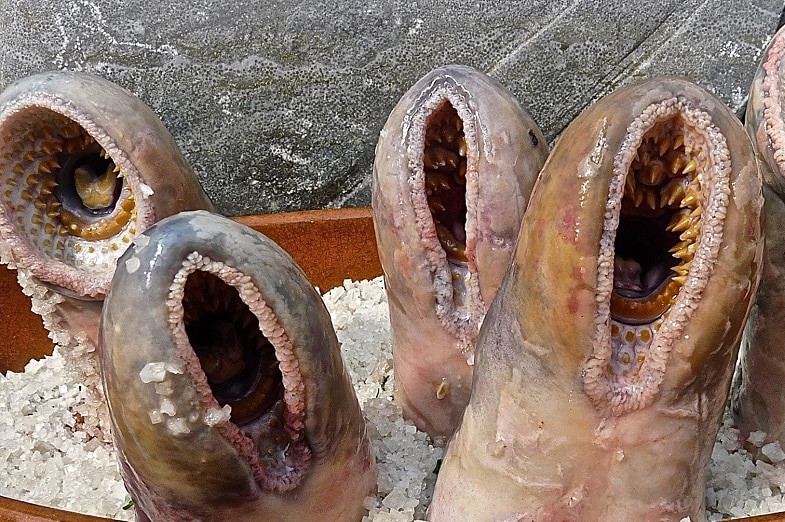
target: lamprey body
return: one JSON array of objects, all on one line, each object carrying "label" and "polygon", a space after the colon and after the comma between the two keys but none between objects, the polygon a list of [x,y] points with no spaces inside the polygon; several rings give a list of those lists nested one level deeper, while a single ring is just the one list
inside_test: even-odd
[{"label": "lamprey body", "polygon": [[198,210],[167,218],[138,237],[120,259],[102,315],[101,366],[122,473],[137,510],[137,520],[162,522],[199,521],[319,520],[358,521],[364,516],[363,499],[376,488],[376,467],[359,404],[341,357],[338,342],[322,299],[293,260],[269,238],[228,219]]},{"label": "lamprey body", "polygon": [[[34,310],[42,315],[52,338],[59,344],[76,378],[96,394],[101,394],[96,359],[91,354],[96,348],[101,306],[113,274],[117,259],[136,235],[160,219],[186,209],[211,209],[211,204],[168,131],[153,112],[129,92],[108,81],[85,73],[53,72],[27,77],[9,86],[0,96],[0,260],[18,269],[20,283],[34,298]],[[97,406],[104,400],[94,396]]]},{"label": "lamprey body", "polygon": [[430,520],[517,521],[604,521],[706,519],[704,508],[705,474],[724,407],[743,326],[758,282],[761,259],[761,182],[750,142],[736,117],[708,92],[686,81],[668,78],[644,82],[618,90],[587,109],[565,130],[542,171],[526,213],[514,259],[487,314],[478,341],[472,395],[461,424],[448,446],[429,511]]},{"label": "lamprey body", "polygon": [[469,399],[476,337],[482,320],[509,263],[531,189],[547,154],[547,146],[539,128],[502,85],[476,70],[463,66],[448,66],[434,70],[416,83],[401,99],[388,118],[377,145],[374,167],[372,200],[376,235],[389,303],[397,396],[406,416],[435,439],[451,436]]},{"label": "lamprey body", "polygon": [[761,285],[746,329],[731,399],[735,422],[745,439],[751,432],[762,431],[767,434],[763,444],[777,441],[785,447],[785,393],[782,386],[785,381],[785,345],[782,340],[785,327],[785,125],[783,119],[783,59],[785,55],[785,32],[779,31],[766,49],[751,88],[745,121],[745,125],[758,155],[764,182],[766,241]]}]

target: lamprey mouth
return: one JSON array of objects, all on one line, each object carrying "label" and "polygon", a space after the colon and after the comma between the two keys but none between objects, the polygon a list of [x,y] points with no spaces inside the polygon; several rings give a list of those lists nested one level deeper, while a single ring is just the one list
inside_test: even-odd
[{"label": "lamprey mouth", "polygon": [[214,397],[221,406],[227,405],[231,406],[231,421],[241,426],[255,420],[272,409],[283,397],[283,384],[273,346],[259,330],[257,318],[241,300],[236,289],[228,285],[212,274],[198,271],[191,274],[187,280],[183,299],[185,331],[205,373]]},{"label": "lamprey mouth", "polygon": [[[612,331],[614,338],[621,336],[623,341],[642,336],[650,342],[653,329],[659,328],[659,320],[666,315],[685,280],[691,264],[701,226],[701,200],[704,196],[698,170],[699,151],[691,144],[688,150],[684,143],[684,124],[676,117],[657,124],[647,132],[636,153],[625,179],[619,225],[616,233],[614,267],[614,288],[611,298]],[[633,333],[626,325],[644,326]]]},{"label": "lamprey mouth", "polygon": [[43,107],[29,107],[9,116],[0,132],[0,200],[8,220],[27,244],[45,257],[88,272],[106,272],[114,269],[115,263],[137,232],[136,206],[134,196],[121,167],[87,130],[68,117]]},{"label": "lamprey mouth", "polygon": [[[219,277],[222,267],[227,272],[225,265],[216,261],[209,261],[212,272],[202,269],[188,270],[182,296],[182,314],[183,327],[191,348],[197,357],[213,397],[221,407],[230,406],[230,420],[255,447],[260,465],[277,481],[282,480],[288,485],[294,479],[290,471],[299,465],[299,461],[308,450],[300,444],[293,445],[291,438],[296,430],[286,424],[283,377],[273,344],[259,328],[260,319],[243,299],[236,287]],[[205,259],[195,253],[190,256],[190,260],[198,260],[191,267],[203,265]]]},{"label": "lamprey mouth", "polygon": [[[728,200],[730,163],[726,142],[707,114],[691,107],[683,100],[676,98],[652,106],[626,129],[628,134],[614,161],[614,177],[611,182],[608,208],[615,211],[606,213],[600,260],[598,299],[602,321],[598,321],[595,354],[589,365],[599,372],[600,360],[604,360],[605,386],[590,390],[598,401],[612,397],[610,408],[617,413],[640,407],[643,397],[655,393],[672,345],[696,307],[719,250]],[[608,343],[610,350],[599,347],[600,343]]]},{"label": "lamprey mouth", "polygon": [[447,99],[431,115],[426,124],[426,130],[423,159],[427,200],[438,238],[448,260],[453,263],[463,263],[467,262],[466,249],[466,141],[463,132],[463,123],[457,112]]}]

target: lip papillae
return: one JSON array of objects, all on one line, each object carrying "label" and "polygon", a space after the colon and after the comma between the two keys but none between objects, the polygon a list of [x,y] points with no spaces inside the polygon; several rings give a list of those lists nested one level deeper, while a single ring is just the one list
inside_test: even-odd
[{"label": "lip papillae", "polygon": [[136,505],[138,520],[177,521],[333,520],[347,522],[359,520],[366,511],[362,501],[376,489],[376,466],[359,405],[340,354],[340,349],[323,301],[294,261],[268,238],[226,218],[204,212],[185,212],[162,221],[137,238],[120,260],[102,315],[101,367],[123,479]]},{"label": "lip papillae", "polygon": [[526,213],[513,262],[488,313],[479,336],[472,395],[461,424],[447,449],[429,514],[430,520],[470,520],[609,521],[680,519],[705,520],[704,499],[705,470],[724,406],[743,326],[758,282],[762,248],[760,215],[762,203],[760,177],[748,138],[733,114],[714,96],[687,81],[665,78],[623,88],[590,107],[565,130],[542,171]]},{"label": "lip papillae", "polygon": [[375,231],[389,299],[397,393],[405,415],[434,438],[445,439],[452,434],[469,399],[475,341],[488,304],[492,300],[511,255],[529,194],[547,153],[545,141],[537,126],[503,86],[473,68],[453,65],[436,69],[421,79],[403,96],[387,120],[377,145],[373,179],[373,201]]}]

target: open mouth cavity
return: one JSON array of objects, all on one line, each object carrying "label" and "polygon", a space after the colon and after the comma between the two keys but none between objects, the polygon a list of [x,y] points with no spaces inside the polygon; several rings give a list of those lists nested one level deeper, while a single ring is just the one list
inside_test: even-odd
[{"label": "open mouth cavity", "polygon": [[188,340],[199,361],[213,396],[220,406],[230,405],[231,409],[230,419],[255,446],[262,466],[274,469],[286,467],[288,439],[284,427],[283,381],[274,347],[259,329],[259,320],[242,300],[236,289],[210,273],[197,270],[188,276],[183,297],[183,321]]},{"label": "open mouth cavity", "polygon": [[698,302],[719,250],[729,191],[730,161],[725,139],[707,114],[692,108],[683,100],[675,98],[652,106],[628,128],[628,134],[614,162],[614,175],[610,187],[609,205],[601,244],[597,294],[599,306],[594,352],[584,376],[587,392],[596,402],[618,413],[640,408],[655,395],[666,367],[669,352]]},{"label": "open mouth cavity", "polygon": [[136,206],[132,192],[121,169],[110,156],[83,127],[68,117],[43,107],[29,107],[9,116],[0,131],[0,199],[5,217],[29,248],[45,258],[62,262],[77,269],[92,272],[106,272],[114,269],[116,261],[136,234]]},{"label": "open mouth cavity", "polygon": [[666,317],[687,277],[701,230],[702,203],[705,197],[698,160],[700,153],[695,143],[684,144],[687,129],[678,116],[656,124],[645,134],[626,175],[618,227],[616,232],[611,309],[611,335],[614,353],[610,363],[614,373],[627,376],[639,371],[656,332]]},{"label": "open mouth cavity", "polygon": [[446,259],[452,291],[450,308],[459,313],[468,316],[472,314],[470,299],[471,292],[469,288],[471,275],[468,265],[467,248],[467,143],[462,120],[453,104],[445,97],[435,108],[426,119],[422,163],[428,208],[439,244]]},{"label": "open mouth cavity", "polygon": [[231,442],[249,461],[261,486],[283,492],[297,486],[306,471],[311,452],[304,435],[303,390],[298,376],[284,370],[279,357],[293,358],[292,346],[274,313],[264,301],[258,289],[248,276],[226,263],[213,260],[194,252],[188,255],[170,288],[169,296],[170,316],[169,321],[177,345],[201,396],[200,402],[205,410],[213,410],[215,403],[224,410],[229,407],[229,422],[216,425],[222,436]]}]

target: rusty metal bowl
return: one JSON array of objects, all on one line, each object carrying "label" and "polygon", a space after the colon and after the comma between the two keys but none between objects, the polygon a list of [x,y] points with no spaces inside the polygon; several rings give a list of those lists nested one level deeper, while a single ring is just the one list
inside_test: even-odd
[{"label": "rusty metal bowl", "polygon": [[[344,279],[370,279],[382,274],[377,253],[370,208],[325,210],[241,217],[236,220],[265,234],[290,253],[303,269],[311,282],[325,291],[341,284]],[[53,346],[42,325],[40,317],[31,312],[29,298],[23,295],[16,281],[16,272],[0,268],[0,363],[0,372],[12,371],[20,373],[30,359],[37,359],[52,353]],[[40,506],[0,496],[0,522],[105,522],[110,519],[73,513]],[[785,513],[781,513],[736,519],[748,522],[785,522]]]}]

